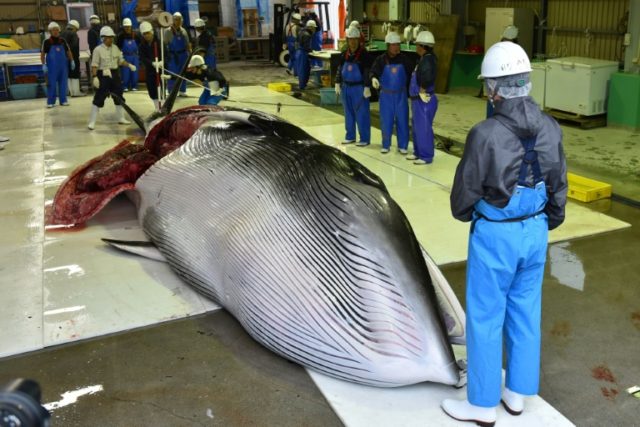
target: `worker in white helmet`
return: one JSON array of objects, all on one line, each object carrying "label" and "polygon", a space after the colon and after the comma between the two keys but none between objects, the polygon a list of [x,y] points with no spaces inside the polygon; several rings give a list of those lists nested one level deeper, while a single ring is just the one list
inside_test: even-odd
[{"label": "worker in white helmet", "polygon": [[145,82],[148,94],[152,101],[155,110],[159,112],[161,108],[158,89],[161,85],[160,79],[163,74],[162,51],[163,47],[154,33],[153,27],[151,23],[144,21],[140,23],[139,30],[142,36],[139,50],[140,56],[140,62],[144,65],[145,75]]},{"label": "worker in white helmet", "polygon": [[282,48],[283,50],[287,49],[289,53],[289,58],[286,71],[289,74],[297,75],[297,70],[295,64],[295,59],[297,46],[297,40],[298,34],[301,28],[301,16],[298,12],[291,14],[291,21],[286,25],[285,32],[285,43]]},{"label": "worker in white helmet", "polygon": [[401,38],[396,32],[390,32],[385,38],[387,49],[386,53],[379,56],[375,60],[370,73],[370,79],[372,87],[379,90],[380,120],[382,135],[382,146],[381,153],[385,154],[389,153],[393,131],[395,125],[397,137],[398,151],[402,154],[407,154],[409,139],[408,86],[414,65],[410,59],[400,51]]},{"label": "worker in white helmet", "polygon": [[[137,69],[139,66],[139,48],[141,41],[141,36],[132,29],[132,20],[129,18],[124,18],[122,22],[122,30],[118,35],[116,43],[118,47],[122,52],[123,56],[127,63],[135,65]],[[137,91],[138,81],[138,70],[132,71],[126,66],[120,68],[123,86],[123,91],[126,92],[130,90]]]},{"label": "worker in white helmet", "polygon": [[409,90],[412,108],[412,118],[413,154],[407,155],[407,160],[413,160],[413,164],[420,165],[432,163],[434,155],[434,143],[433,122],[438,106],[438,100],[435,94],[435,83],[437,67],[437,59],[433,51],[435,40],[433,34],[429,31],[423,31],[418,34],[416,41],[416,52],[420,58],[411,78]]},{"label": "worker in white helmet", "polygon": [[114,41],[115,34],[111,27],[105,26],[100,29],[100,35],[103,43],[97,46],[92,57],[91,67],[92,83],[97,90],[94,96],[88,126],[90,130],[94,129],[99,110],[103,107],[106,99],[112,93],[116,95],[113,99],[116,109],[117,118],[119,124],[129,124],[130,122],[124,118],[124,110],[121,104],[120,99],[123,93],[119,67],[126,66],[132,71],[136,71],[137,67],[133,64],[129,64],[124,58],[120,50]]},{"label": "worker in white helmet", "polygon": [[199,55],[193,55],[190,60],[185,76],[188,79],[194,81],[200,81],[205,88],[199,98],[199,105],[216,105],[222,100],[228,97],[229,93],[229,87],[227,81],[221,72],[214,68],[208,67],[203,57]]},{"label": "worker in white helmet", "polygon": [[[513,25],[507,25],[503,31],[501,37],[501,41],[506,41],[518,44],[517,36],[518,38],[518,28]],[[486,117],[488,118],[492,116],[494,112],[493,104],[487,99],[486,110]]]},{"label": "worker in white helmet", "polygon": [[[179,74],[186,63],[191,53],[191,44],[189,36],[182,24],[183,21],[181,12],[175,12],[173,15],[173,25],[164,31],[164,41],[167,46],[168,57],[165,65],[169,71],[175,74]],[[186,91],[186,82],[182,81],[179,96],[187,96]],[[173,86],[174,80],[170,80],[168,88],[170,92]]]},{"label": "worker in white helmet", "polygon": [[361,138],[355,145],[363,147],[370,144],[370,101],[371,93],[367,78],[372,62],[371,56],[360,44],[360,32],[356,27],[351,27],[346,30],[347,50],[340,55],[340,60],[336,75],[335,91],[337,95],[341,96],[345,115],[345,138],[341,144],[351,144],[356,142],[356,124]]},{"label": "worker in white helmet", "polygon": [[316,29],[317,25],[313,19],[309,19],[306,23],[304,28],[301,29],[298,35],[297,44],[296,56],[295,60],[297,69],[297,73],[299,84],[299,89],[303,91],[306,87],[309,79],[311,64],[310,66],[309,54],[312,50],[312,39]]},{"label": "worker in white helmet", "polygon": [[366,43],[366,40],[360,24],[357,20],[353,20],[349,25],[349,28],[355,28],[359,30],[360,32],[360,37],[359,39],[360,45],[364,47]]},{"label": "worker in white helmet", "polygon": [[215,38],[212,34],[206,27],[203,19],[197,18],[194,23],[194,27],[196,31],[196,39],[195,43],[197,52],[202,55],[208,68],[213,69],[217,69],[216,50],[216,45]]},{"label": "worker in white helmet", "polygon": [[79,42],[77,32],[80,27],[79,21],[71,19],[68,23],[65,30],[61,33],[61,37],[67,42],[72,55],[73,61],[69,61],[68,78],[68,88],[70,96],[75,97],[84,95],[80,89],[80,75]]},{"label": "worker in white helmet", "polygon": [[41,59],[43,72],[47,77],[47,108],[53,108],[58,95],[60,104],[68,107],[67,96],[68,72],[69,68],[75,70],[77,65],[74,60],[70,49],[67,43],[60,35],[60,26],[55,22],[51,22],[48,26],[50,37],[43,41],[41,52]]},{"label": "worker in white helmet", "polygon": [[[461,421],[473,421],[482,425],[493,425],[496,420],[496,407],[501,401],[511,415],[520,415],[524,409],[526,396],[536,395],[539,389],[540,361],[541,294],[547,248],[548,232],[563,223],[567,193],[566,161],[563,154],[561,130],[556,121],[543,112],[528,94],[531,88],[530,77],[531,67],[526,53],[519,45],[509,42],[498,42],[488,50],[480,67],[488,95],[495,106],[495,115],[473,127],[467,137],[464,153],[456,171],[451,194],[451,209],[454,217],[465,222],[471,221],[466,283],[466,327],[468,369],[467,400],[448,399],[442,402],[442,409],[451,417]],[[503,345],[506,350],[506,388],[501,392]]]},{"label": "worker in white helmet", "polygon": [[87,34],[87,39],[89,47],[90,54],[93,54],[93,49],[103,42],[100,36],[100,31],[102,27],[100,18],[96,15],[92,15],[90,18],[90,28]]}]

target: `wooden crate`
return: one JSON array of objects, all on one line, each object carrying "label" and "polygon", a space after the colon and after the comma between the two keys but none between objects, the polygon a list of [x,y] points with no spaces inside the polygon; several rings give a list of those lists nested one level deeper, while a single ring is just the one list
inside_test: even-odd
[{"label": "wooden crate", "polygon": [[229,39],[226,37],[215,37],[216,54],[217,62],[227,62],[230,60],[229,43]]},{"label": "wooden crate", "polygon": [[606,198],[610,198],[612,193],[612,186],[609,184],[584,177],[571,173],[567,173],[569,185],[568,197],[584,202],[589,202]]}]

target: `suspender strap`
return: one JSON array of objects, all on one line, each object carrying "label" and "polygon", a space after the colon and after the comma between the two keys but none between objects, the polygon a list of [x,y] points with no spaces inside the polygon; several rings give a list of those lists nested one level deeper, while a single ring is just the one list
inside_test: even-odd
[{"label": "suspender strap", "polygon": [[535,135],[534,137],[520,140],[525,152],[521,165],[519,174],[518,185],[523,186],[527,186],[526,180],[529,166],[531,166],[534,180],[534,185],[543,181],[543,178],[540,167],[537,153],[534,149],[537,137]]}]

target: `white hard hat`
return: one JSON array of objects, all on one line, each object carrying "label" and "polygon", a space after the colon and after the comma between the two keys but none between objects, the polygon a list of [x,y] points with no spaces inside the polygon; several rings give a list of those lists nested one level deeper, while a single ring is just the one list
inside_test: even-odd
[{"label": "white hard hat", "polygon": [[499,42],[490,47],[486,53],[481,66],[481,73],[478,77],[479,79],[486,78],[493,78],[531,72],[531,67],[529,59],[526,53],[522,47],[512,42],[504,41],[506,42]]},{"label": "white hard hat", "polygon": [[355,20],[351,22],[349,26],[351,29],[351,27],[360,28],[360,23],[356,20]]},{"label": "white hard hat", "polygon": [[190,60],[188,66],[189,67],[200,67],[204,65],[205,65],[205,63],[203,57],[200,55],[193,55]]},{"label": "white hard hat", "polygon": [[194,27],[198,28],[205,27],[205,23],[203,19],[199,18],[194,21]]},{"label": "white hard hat", "polygon": [[174,13],[173,12],[173,17],[176,18],[181,18],[182,20],[182,14],[178,11]]},{"label": "white hard hat", "polygon": [[59,24],[53,21],[51,22],[50,22],[48,26],[48,30],[51,31],[52,29],[56,29],[60,30],[60,28]]},{"label": "white hard hat", "polygon": [[315,20],[311,19],[309,19],[306,24],[305,26],[307,27],[311,27],[316,28],[317,26]]},{"label": "white hard hat", "polygon": [[15,33],[18,35],[20,35],[24,34],[24,28],[21,26],[20,26],[16,28]]},{"label": "white hard hat", "polygon": [[113,30],[110,26],[105,26],[101,28],[100,33],[100,37],[115,37],[115,34]]},{"label": "white hard hat", "polygon": [[71,26],[74,27],[77,31],[80,27],[80,25],[78,21],[73,19],[68,22],[68,26]]},{"label": "white hard hat", "polygon": [[420,44],[425,45],[432,46],[435,44],[435,40],[433,34],[429,31],[423,31],[418,34],[418,35],[416,39],[416,44]]},{"label": "white hard hat", "polygon": [[301,20],[301,15],[298,13],[293,13],[292,15],[292,19]]},{"label": "white hard hat", "polygon": [[360,32],[358,28],[354,27],[349,27],[346,32],[346,38],[360,38]]},{"label": "white hard hat", "polygon": [[397,44],[401,43],[401,39],[399,35],[398,34],[394,32],[389,32],[385,37],[385,43],[390,44]]},{"label": "white hard hat", "polygon": [[502,39],[515,40],[518,36],[518,29],[517,27],[513,25],[508,25],[504,30],[502,34]]},{"label": "white hard hat", "polygon": [[100,18],[96,15],[91,15],[90,20],[91,23],[98,23],[100,22]]},{"label": "white hard hat", "polygon": [[125,27],[130,26],[128,27],[132,26],[132,22],[130,18],[124,18],[122,22],[122,26]]},{"label": "white hard hat", "polygon": [[144,21],[140,23],[140,28],[139,26],[140,33],[145,34],[143,33],[151,32],[153,31],[153,27],[151,23]]}]

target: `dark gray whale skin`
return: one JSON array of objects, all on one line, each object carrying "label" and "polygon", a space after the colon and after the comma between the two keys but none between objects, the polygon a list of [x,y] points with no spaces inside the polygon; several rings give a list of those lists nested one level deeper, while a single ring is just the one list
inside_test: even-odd
[{"label": "dark gray whale skin", "polygon": [[270,115],[248,110],[212,111],[209,119],[180,147],[157,162],[138,179],[132,193],[144,231],[177,273],[190,285],[228,310],[257,341],[282,356],[324,374],[358,383],[383,387],[394,387],[427,381],[456,385],[459,374],[423,255],[407,218],[389,194],[380,178],[343,152],[318,142],[299,128]]}]

